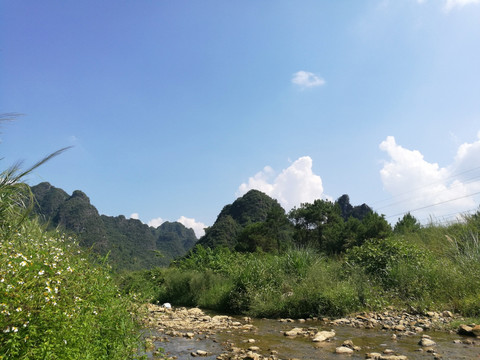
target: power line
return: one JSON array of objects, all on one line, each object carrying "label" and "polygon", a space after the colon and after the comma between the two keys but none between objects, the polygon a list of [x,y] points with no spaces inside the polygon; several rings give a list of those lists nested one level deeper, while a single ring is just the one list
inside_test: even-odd
[{"label": "power line", "polygon": [[[474,168],[466,170],[462,172],[453,174],[446,178],[438,181],[423,185],[417,188],[410,190],[404,192],[396,195],[389,198],[377,201],[370,204],[373,205],[384,202],[400,197],[404,195],[413,193],[424,188],[429,187],[435,185],[442,184],[446,181],[459,177],[461,175],[480,169],[480,166]],[[403,202],[410,200],[411,199],[406,199],[392,204],[388,204],[380,207],[378,209],[389,207],[397,204]],[[480,178],[480,174],[473,177],[474,178],[467,179],[467,182],[463,182],[459,184],[452,187],[458,186],[462,184],[468,183],[476,179]]]},{"label": "power line", "polygon": [[469,197],[480,194],[480,190],[479,192],[477,192],[466,195],[452,199],[443,201],[429,205],[418,208],[404,212],[403,212],[388,216],[387,218],[389,218],[397,216],[402,215],[409,212],[413,212],[440,205],[446,203],[450,202]]}]

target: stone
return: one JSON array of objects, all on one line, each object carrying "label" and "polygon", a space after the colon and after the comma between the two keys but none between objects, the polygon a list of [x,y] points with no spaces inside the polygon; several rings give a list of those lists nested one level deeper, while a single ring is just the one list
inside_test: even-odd
[{"label": "stone", "polygon": [[471,331],[472,332],[474,336],[479,337],[480,337],[480,325],[477,325],[473,327]]},{"label": "stone", "polygon": [[445,311],[441,314],[445,317],[452,318],[454,317],[452,312],[448,311]]},{"label": "stone", "polygon": [[418,344],[423,347],[431,347],[436,345],[436,343],[432,340],[428,338],[422,338],[419,342]]},{"label": "stone", "polygon": [[352,348],[354,347],[353,341],[351,340],[345,340],[342,344],[342,346]]},{"label": "stone", "polygon": [[331,330],[333,331],[320,331],[315,334],[312,341],[315,342],[323,342],[333,338],[336,334],[335,331]]},{"label": "stone", "polygon": [[464,324],[461,324],[458,329],[457,332],[457,333],[461,335],[474,336],[472,331],[473,329],[474,328]]},{"label": "stone", "polygon": [[286,336],[293,337],[291,336],[296,336],[302,333],[303,332],[303,328],[294,328],[288,331],[285,331],[284,334]]},{"label": "stone", "polygon": [[202,350],[197,350],[196,352],[197,356],[207,356],[208,354],[206,351]]},{"label": "stone", "polygon": [[379,358],[383,355],[382,354],[375,352],[371,352],[373,353],[367,353],[366,355],[366,359],[376,360],[381,359]]},{"label": "stone", "polygon": [[339,346],[341,347],[337,347],[335,351],[338,354],[350,354],[354,353],[354,350],[349,347],[343,346]]},{"label": "stone", "polygon": [[243,359],[248,360],[260,360],[262,356],[254,352],[250,351],[249,351]]}]

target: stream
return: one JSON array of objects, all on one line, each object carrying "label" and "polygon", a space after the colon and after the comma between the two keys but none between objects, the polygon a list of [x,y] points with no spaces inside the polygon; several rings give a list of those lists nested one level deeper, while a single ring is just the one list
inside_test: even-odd
[{"label": "stream", "polygon": [[[277,359],[365,359],[367,353],[376,353],[398,355],[403,355],[410,359],[480,359],[480,340],[443,331],[428,331],[419,334],[407,335],[390,330],[372,329],[364,329],[347,326],[326,324],[322,321],[291,322],[287,323],[269,319],[253,319],[248,323],[254,326],[249,331],[244,328],[221,329],[214,331],[197,331],[188,337],[178,333],[169,334],[163,330],[158,331],[155,327],[150,327],[147,336],[151,337],[155,349],[163,348],[167,356],[179,359],[194,359],[192,354],[199,350],[207,352],[203,357],[197,355],[199,359],[212,360],[224,354],[222,359],[229,359],[233,353],[227,353],[226,348],[231,350],[232,346],[246,350],[254,345],[255,353],[267,358],[272,355],[272,349]],[[304,336],[287,337],[283,333],[294,328],[315,328],[319,330],[334,330],[336,334],[330,341],[315,343],[311,338]],[[344,355],[335,353],[336,348],[342,345],[345,340],[351,340],[355,346],[361,347],[351,355]],[[419,346],[419,341],[425,333],[437,344],[429,349]],[[155,359],[154,349],[146,352],[149,359]],[[233,318],[237,323],[242,322],[242,318]],[[247,359],[250,357],[231,357],[237,359]],[[396,339],[391,338],[396,333]]]}]

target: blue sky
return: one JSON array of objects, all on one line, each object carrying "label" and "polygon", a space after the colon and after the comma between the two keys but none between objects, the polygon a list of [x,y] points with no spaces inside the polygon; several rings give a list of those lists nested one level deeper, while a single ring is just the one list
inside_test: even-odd
[{"label": "blue sky", "polygon": [[278,199],[286,209],[317,198],[335,199],[346,193],[354,205],[366,202],[393,222],[408,210],[424,222],[431,216],[440,221],[479,207],[480,176],[480,0],[225,1],[27,1],[0,0],[0,113],[23,113],[15,122],[2,125],[0,150],[4,167],[20,159],[27,165],[66,145],[74,148],[35,171],[27,181],[32,185],[45,181],[70,193],[77,189],[84,191],[102,214],[134,216],[151,225],[180,220],[200,233],[202,227],[212,225],[223,206],[254,187]]}]

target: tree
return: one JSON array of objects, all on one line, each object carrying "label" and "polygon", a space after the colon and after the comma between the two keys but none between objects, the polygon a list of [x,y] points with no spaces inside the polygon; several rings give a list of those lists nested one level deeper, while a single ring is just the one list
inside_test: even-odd
[{"label": "tree", "polygon": [[379,214],[375,212],[372,212],[366,216],[362,221],[365,228],[365,232],[361,241],[362,242],[367,239],[384,239],[390,235],[391,235],[392,231],[390,224],[386,220],[384,216]]},{"label": "tree", "polygon": [[415,232],[421,229],[421,225],[417,219],[408,212],[408,213],[404,215],[402,219],[399,219],[395,225],[393,230],[395,234],[405,234]]},{"label": "tree", "polygon": [[254,223],[246,226],[240,234],[237,240],[238,242],[235,248],[238,251],[244,251],[253,252],[259,250],[266,252],[280,252],[291,246],[292,226],[285,214],[285,212],[282,208],[276,207],[271,209],[267,215],[267,219],[263,222]]},{"label": "tree", "polygon": [[295,208],[290,211],[289,216],[295,228],[294,241],[301,246],[313,246],[330,253],[340,252],[343,244],[342,234],[344,223],[339,205],[326,200],[317,199],[312,204],[308,203],[301,204],[299,208]]}]

